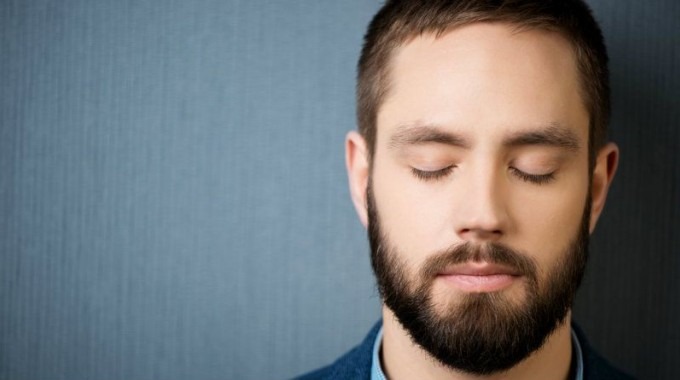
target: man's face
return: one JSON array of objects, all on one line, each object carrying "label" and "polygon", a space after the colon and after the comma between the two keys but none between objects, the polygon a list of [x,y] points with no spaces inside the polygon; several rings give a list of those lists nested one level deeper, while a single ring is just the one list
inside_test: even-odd
[{"label": "man's face", "polygon": [[416,341],[445,364],[470,372],[487,373],[509,368],[539,347],[568,311],[583,270],[589,227],[588,115],[581,96],[575,58],[569,43],[557,34],[535,30],[516,32],[506,24],[477,23],[454,30],[438,38],[428,34],[416,38],[399,49],[391,60],[389,92],[379,112],[368,199],[373,262],[384,301]]}]

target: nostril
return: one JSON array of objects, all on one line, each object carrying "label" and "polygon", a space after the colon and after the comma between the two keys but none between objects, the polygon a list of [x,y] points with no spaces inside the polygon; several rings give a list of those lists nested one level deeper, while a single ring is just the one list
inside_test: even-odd
[{"label": "nostril", "polygon": [[495,240],[499,238],[503,235],[503,231],[500,229],[469,228],[465,228],[458,231],[459,236],[466,240]]}]

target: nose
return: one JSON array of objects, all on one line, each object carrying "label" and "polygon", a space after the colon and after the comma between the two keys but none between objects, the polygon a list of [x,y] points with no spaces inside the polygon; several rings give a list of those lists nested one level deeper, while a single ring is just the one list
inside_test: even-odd
[{"label": "nose", "polygon": [[454,227],[457,235],[465,242],[471,242],[480,243],[497,241],[507,233],[508,223],[508,215],[506,205],[507,192],[499,178],[490,171],[490,173],[473,175],[470,179],[459,184],[461,188],[460,197],[456,203]]}]

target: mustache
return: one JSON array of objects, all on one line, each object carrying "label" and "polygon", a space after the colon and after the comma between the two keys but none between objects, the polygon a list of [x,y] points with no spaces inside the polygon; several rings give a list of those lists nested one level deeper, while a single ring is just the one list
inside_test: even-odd
[{"label": "mustache", "polygon": [[449,266],[457,264],[461,264],[469,261],[478,262],[482,261],[495,264],[503,265],[511,268],[521,275],[527,277],[531,280],[536,280],[537,265],[535,261],[530,257],[504,245],[496,243],[487,243],[482,245],[467,243],[457,244],[428,258],[421,270],[421,278],[432,279]]}]

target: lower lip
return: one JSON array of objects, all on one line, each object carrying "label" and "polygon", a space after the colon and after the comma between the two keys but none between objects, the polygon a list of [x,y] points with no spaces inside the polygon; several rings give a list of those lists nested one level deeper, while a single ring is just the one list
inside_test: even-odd
[{"label": "lower lip", "polygon": [[504,289],[510,286],[513,282],[520,277],[506,274],[480,275],[469,275],[455,274],[453,275],[443,275],[441,276],[445,281],[466,292],[492,292]]}]

